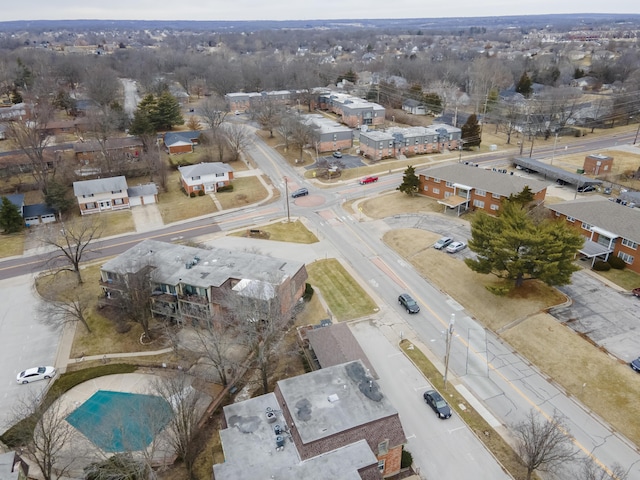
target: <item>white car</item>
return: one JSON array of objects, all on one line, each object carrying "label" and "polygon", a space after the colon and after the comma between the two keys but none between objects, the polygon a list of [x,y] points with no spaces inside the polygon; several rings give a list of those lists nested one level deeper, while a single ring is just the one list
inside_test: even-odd
[{"label": "white car", "polygon": [[466,244],[462,242],[453,242],[446,247],[446,251],[449,253],[454,253],[458,252],[462,250],[466,247]]},{"label": "white car", "polygon": [[45,379],[49,379],[55,376],[56,372],[55,368],[51,366],[42,366],[38,367],[33,367],[19,373],[16,378],[18,384],[26,384],[31,382]]}]

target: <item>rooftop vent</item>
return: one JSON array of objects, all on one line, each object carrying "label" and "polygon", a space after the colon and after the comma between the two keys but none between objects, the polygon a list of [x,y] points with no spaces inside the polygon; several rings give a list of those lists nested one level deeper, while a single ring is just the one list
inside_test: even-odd
[{"label": "rooftop vent", "polygon": [[282,427],[280,425],[276,424],[274,427],[274,431],[275,435],[281,435],[282,431]]},{"label": "rooftop vent", "polygon": [[276,447],[279,449],[284,447],[284,437],[280,435],[279,435],[277,436],[276,437]]},{"label": "rooftop vent", "polygon": [[276,415],[274,411],[269,407],[266,411],[266,418],[268,423],[272,423],[276,421]]},{"label": "rooftop vent", "polygon": [[338,395],[337,394],[333,394],[328,396],[328,401],[331,403],[337,402],[339,399]]}]

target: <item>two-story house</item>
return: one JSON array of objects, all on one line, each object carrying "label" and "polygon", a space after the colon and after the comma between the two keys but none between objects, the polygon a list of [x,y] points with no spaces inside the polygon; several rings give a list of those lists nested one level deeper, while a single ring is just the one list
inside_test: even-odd
[{"label": "two-story house", "polygon": [[225,406],[223,424],[219,432],[226,461],[212,466],[215,480],[236,480],[262,478],[321,480],[334,478],[374,480],[394,475],[400,471],[401,454],[406,438],[397,412],[362,362],[358,360],[333,366],[295,377],[279,381],[273,393]]},{"label": "two-story house", "polygon": [[130,208],[126,178],[122,176],[73,182],[73,189],[82,215]]},{"label": "two-story house", "polygon": [[193,165],[183,166],[178,168],[181,176],[181,183],[186,193],[189,195],[193,192],[197,194],[201,191],[206,194],[210,193],[214,193],[221,187],[229,185],[233,179],[233,169],[227,164],[220,162],[209,162],[207,163],[201,163]]},{"label": "two-story house", "polygon": [[512,195],[520,193],[527,186],[533,193],[535,202],[540,203],[544,201],[548,184],[535,179],[522,177],[514,174],[488,170],[471,165],[459,164],[452,164],[429,168],[417,172],[419,176],[419,194],[435,199],[444,206],[444,210],[456,210],[458,214],[467,210],[481,210],[493,215],[499,211],[502,201]]},{"label": "two-story house", "polygon": [[197,323],[210,319],[223,312],[234,296],[268,299],[277,299],[278,306],[283,314],[288,313],[303,294],[308,275],[304,263],[242,252],[236,252],[219,248],[203,249],[152,240],[145,240],[101,266],[101,285],[107,298],[117,298],[127,287],[130,276],[148,276],[152,293],[151,311],[154,316],[177,322]]},{"label": "two-story house", "polygon": [[599,196],[586,198],[549,205],[547,208],[553,212],[556,217],[562,219],[582,234],[585,238],[585,243],[579,253],[592,260],[592,264],[596,259],[607,260],[610,255],[618,256],[626,263],[629,270],[640,273],[640,262],[638,248],[640,244],[640,211],[636,208],[631,208]]}]

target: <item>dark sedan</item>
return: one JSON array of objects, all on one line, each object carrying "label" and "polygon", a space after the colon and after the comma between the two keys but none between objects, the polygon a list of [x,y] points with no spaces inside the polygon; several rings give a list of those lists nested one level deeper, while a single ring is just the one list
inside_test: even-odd
[{"label": "dark sedan", "polygon": [[436,390],[430,390],[425,392],[423,396],[425,401],[434,411],[439,418],[443,419],[447,419],[451,417],[452,413],[450,408],[446,401],[442,397]]},{"label": "dark sedan", "polygon": [[637,372],[640,372],[640,357],[638,358],[637,358],[631,362],[630,363],[631,368]]}]

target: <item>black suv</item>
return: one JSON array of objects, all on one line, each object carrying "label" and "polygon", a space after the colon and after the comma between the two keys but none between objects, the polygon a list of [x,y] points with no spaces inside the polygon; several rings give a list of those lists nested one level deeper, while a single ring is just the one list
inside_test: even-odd
[{"label": "black suv", "polygon": [[403,307],[411,314],[420,312],[420,308],[416,301],[407,293],[403,293],[398,297],[398,301],[400,305],[405,306]]},{"label": "black suv", "polygon": [[451,417],[451,410],[449,406],[439,393],[434,390],[429,390],[424,393],[423,397],[425,401],[434,411],[439,418],[443,419],[447,419]]},{"label": "black suv", "polygon": [[292,193],[291,196],[292,198],[296,198],[301,196],[305,196],[309,194],[309,192],[307,188],[300,188]]}]

